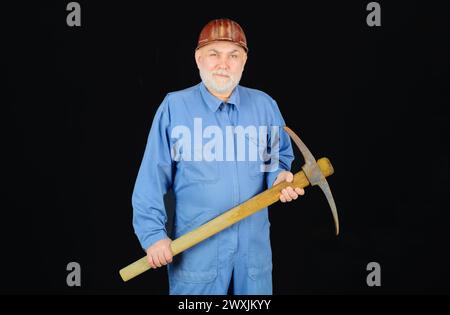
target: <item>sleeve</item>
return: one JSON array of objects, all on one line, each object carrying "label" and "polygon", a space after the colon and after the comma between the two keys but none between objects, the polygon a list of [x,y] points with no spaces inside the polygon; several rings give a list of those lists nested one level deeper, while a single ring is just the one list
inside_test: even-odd
[{"label": "sleeve", "polygon": [[155,115],[148,138],[144,154],[136,180],[132,196],[133,218],[133,226],[136,234],[143,249],[147,249],[156,242],[167,237],[166,227],[167,217],[164,201],[164,194],[168,191],[172,184],[172,160],[170,152],[168,130],[169,124],[168,101],[166,97],[158,109]]},{"label": "sleeve", "polygon": [[266,172],[266,182],[268,188],[272,187],[273,183],[278,175],[282,171],[290,171],[292,162],[294,159],[293,151],[290,138],[286,131],[282,128],[285,126],[285,122],[283,118],[276,102],[272,100],[273,121],[272,124],[268,144],[271,157],[270,158],[272,167],[271,167],[270,171]]}]

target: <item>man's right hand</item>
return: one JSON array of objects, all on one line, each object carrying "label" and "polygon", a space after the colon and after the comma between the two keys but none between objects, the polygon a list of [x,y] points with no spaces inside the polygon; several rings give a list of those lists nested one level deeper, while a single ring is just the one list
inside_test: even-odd
[{"label": "man's right hand", "polygon": [[168,238],[157,241],[151,246],[147,249],[147,259],[150,266],[155,269],[162,266],[172,262],[173,255],[170,247],[172,240]]}]

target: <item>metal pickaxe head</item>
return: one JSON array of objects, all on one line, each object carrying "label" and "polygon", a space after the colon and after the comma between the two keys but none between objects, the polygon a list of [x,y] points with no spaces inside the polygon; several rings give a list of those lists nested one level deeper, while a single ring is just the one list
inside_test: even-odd
[{"label": "metal pickaxe head", "polygon": [[306,176],[312,186],[316,185],[320,187],[325,195],[330,206],[334,221],[335,225],[336,233],[337,236],[339,233],[339,222],[337,210],[329,185],[316,160],[312,154],[306,146],[296,134],[289,128],[285,125],[284,129],[289,135],[295,143],[304,157],[305,163],[302,168],[302,169]]}]

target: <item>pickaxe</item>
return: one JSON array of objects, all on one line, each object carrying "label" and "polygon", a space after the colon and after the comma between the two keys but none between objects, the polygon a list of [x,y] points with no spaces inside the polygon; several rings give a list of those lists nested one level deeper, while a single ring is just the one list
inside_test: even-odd
[{"label": "pickaxe", "polygon": [[[289,127],[284,127],[285,130],[293,140],[303,155],[305,163],[300,171],[294,175],[293,183],[283,182],[276,185],[253,197],[241,204],[229,210],[194,230],[185,234],[171,242],[171,251],[174,256],[206,239],[230,226],[235,223],[272,204],[279,200],[280,191],[289,186],[303,188],[311,184],[312,186],[316,185],[320,187],[324,193],[331,208],[337,236],[339,233],[339,224],[336,206],[328,184],[325,177],[332,175],[334,171],[330,161],[326,158],[321,158],[317,162],[309,150],[296,134]],[[120,270],[120,274],[123,280],[126,281],[150,269],[146,256]]]}]

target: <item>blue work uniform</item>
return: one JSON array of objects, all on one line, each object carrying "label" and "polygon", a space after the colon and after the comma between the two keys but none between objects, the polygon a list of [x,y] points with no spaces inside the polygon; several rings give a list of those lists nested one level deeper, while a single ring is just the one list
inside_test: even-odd
[{"label": "blue work uniform", "polygon": [[[175,239],[272,186],[277,175],[283,170],[289,170],[294,157],[289,136],[282,128],[285,124],[276,102],[263,92],[238,85],[226,103],[212,95],[201,82],[191,88],[167,94],[154,117],[144,155],[134,188],[132,199],[134,228],[143,250],[147,249],[156,242],[167,237],[166,227],[167,219],[163,196],[171,187],[175,197],[175,207],[173,233],[169,237]],[[270,226],[267,207],[176,256],[168,268],[170,294],[226,294],[233,274],[234,294],[272,294],[272,256],[270,240]],[[260,155],[256,161],[248,156],[244,161],[238,158],[239,153],[235,143],[231,142],[236,152],[223,152],[223,159],[202,159],[202,152],[211,138],[191,136],[192,147],[185,146],[180,159],[179,138],[173,133],[176,128],[195,129],[195,119],[200,120],[203,129],[213,125],[223,131],[223,136],[230,135],[230,127],[267,126],[269,132],[274,125],[280,127],[277,139],[278,163],[273,164],[274,157],[264,162]],[[271,135],[268,131],[267,150],[270,156],[273,152]],[[261,164],[277,165],[269,171],[263,173]],[[245,141],[259,141],[250,135],[245,135]],[[231,136],[236,142],[236,134],[232,131]]]}]

